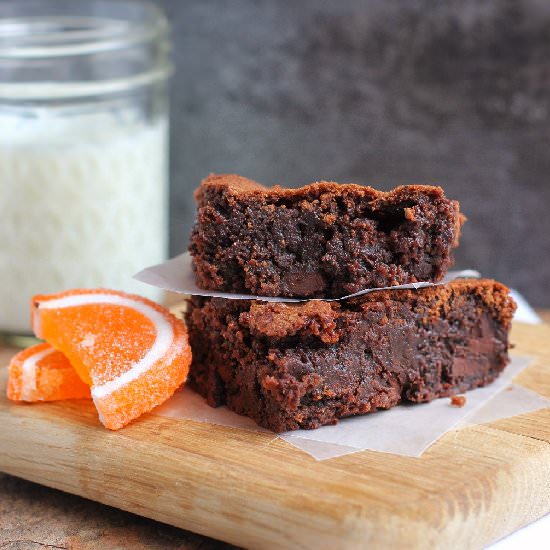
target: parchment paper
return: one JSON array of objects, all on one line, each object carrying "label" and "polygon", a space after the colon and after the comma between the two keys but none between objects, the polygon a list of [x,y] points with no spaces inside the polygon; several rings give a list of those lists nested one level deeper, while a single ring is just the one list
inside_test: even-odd
[{"label": "parchment paper", "polygon": [[[271,302],[295,302],[306,301],[306,299],[299,299],[239,294],[203,290],[196,286],[189,253],[184,253],[161,264],[146,268],[133,277],[139,281],[155,286],[164,290],[183,294],[225,298],[230,299],[258,299]],[[518,307],[514,317],[518,321],[535,324],[541,322],[540,318],[523,297],[516,291],[512,289],[511,294],[517,303]],[[481,274],[474,270],[462,270],[460,271],[450,271],[441,283],[417,283],[406,285],[398,285],[390,288],[396,289],[403,288],[419,288],[441,284],[460,277],[478,278]],[[330,299],[326,301],[337,301],[383,289],[369,289],[337,299]]]},{"label": "parchment paper", "polygon": [[[511,380],[532,362],[531,358],[514,356],[511,363],[497,380],[487,387],[467,392],[465,406],[461,408],[451,406],[449,398],[442,398],[426,404],[400,405],[389,410],[345,419],[335,426],[325,426],[315,430],[299,430],[272,436],[280,437],[318,460],[323,460],[367,449],[407,456],[419,457],[434,442],[451,429],[473,423],[482,423],[529,412],[550,406],[550,400],[519,386],[511,385]],[[155,410],[154,414],[167,417],[188,419],[242,429],[272,433],[256,425],[252,420],[238,415],[223,407],[215,409],[208,406],[203,398],[188,388],[184,388],[164,404]]]},{"label": "parchment paper", "polygon": [[[532,359],[523,357],[513,357],[512,362],[497,380],[487,387],[467,392],[465,406],[461,408],[451,406],[449,398],[439,399],[427,404],[401,405],[388,410],[345,419],[335,426],[325,426],[315,430],[300,430],[277,435],[273,433],[273,438],[279,437],[319,460],[331,458],[367,449],[377,451],[417,457],[449,430],[472,423],[481,423],[550,407],[550,400],[511,383],[513,377],[527,367]],[[299,302],[304,300],[298,299],[239,294],[203,290],[196,286],[191,264],[191,256],[187,252],[158,265],[147,268],[134,276],[137,280],[176,293],[233,299],[255,299],[278,302]],[[187,419],[248,430],[268,432],[258,426],[250,419],[238,415],[223,407],[215,409],[208,406],[203,398],[186,387],[153,412],[161,416]],[[519,307],[515,319],[534,323],[538,321],[536,314],[523,298],[516,293]],[[450,272],[443,282],[460,277],[480,277],[479,273],[472,270]],[[443,283],[413,283],[390,288],[420,288]],[[383,289],[369,289],[334,300],[341,300]]]},{"label": "parchment paper", "polygon": [[[255,295],[231,293],[205,290],[197,287],[192,267],[192,259],[190,253],[184,253],[161,264],[148,267],[134,275],[134,279],[160,288],[169,291],[183,294],[223,298],[237,300],[250,299],[274,302],[298,302],[310,300],[306,298],[302,299],[279,297],[270,297]],[[442,284],[456,278],[463,277],[480,277],[479,272],[472,270],[464,270],[462,271],[451,271],[443,281],[439,283],[422,282],[363,290],[340,298],[322,299],[326,301],[336,301],[343,300],[375,291],[389,288],[396,289],[415,289]]]}]

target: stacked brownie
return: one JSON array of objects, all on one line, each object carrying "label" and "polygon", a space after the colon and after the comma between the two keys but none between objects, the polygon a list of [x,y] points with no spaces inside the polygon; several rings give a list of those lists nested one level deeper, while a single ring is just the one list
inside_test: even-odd
[{"label": "stacked brownie", "polygon": [[278,432],[336,423],[339,418],[391,407],[403,401],[423,402],[486,385],[496,378],[508,362],[508,331],[515,306],[505,286],[490,280],[460,280],[419,289],[385,289],[341,300],[332,300],[368,289],[422,282],[440,282],[452,261],[452,250],[458,243],[463,218],[457,202],[447,199],[441,188],[421,185],[402,186],[386,193],[364,186],[319,182],[298,189],[268,188],[236,175],[213,175],[204,180],[197,192],[198,214],[190,247],[198,286],[207,290],[246,293],[262,296],[307,299],[297,303],[194,297],[189,300],[186,316],[193,353],[190,382],[214,406],[224,405],[255,420],[259,424]]}]

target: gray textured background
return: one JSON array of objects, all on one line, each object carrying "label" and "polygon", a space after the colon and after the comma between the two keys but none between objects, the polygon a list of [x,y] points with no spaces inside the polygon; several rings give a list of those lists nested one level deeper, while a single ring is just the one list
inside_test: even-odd
[{"label": "gray textured background", "polygon": [[404,183],[442,184],[450,197],[458,199],[469,218],[457,257],[458,267],[472,267],[519,289],[537,306],[550,306],[550,186],[547,180],[550,167],[550,2],[543,0],[458,0],[454,1],[388,0],[293,1],[289,0],[159,0],[173,24],[176,70],[172,99],[172,253],[185,249],[194,214],[192,191],[210,171],[236,172],[265,183],[296,186],[320,179],[370,184],[385,189]]}]

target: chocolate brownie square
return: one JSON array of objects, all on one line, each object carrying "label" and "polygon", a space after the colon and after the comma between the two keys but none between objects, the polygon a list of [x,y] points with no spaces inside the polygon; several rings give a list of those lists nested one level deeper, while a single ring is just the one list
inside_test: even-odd
[{"label": "chocolate brownie square", "polygon": [[336,422],[340,418],[392,407],[403,401],[424,402],[483,386],[494,380],[508,363],[508,334],[515,305],[506,286],[490,280],[458,280],[450,283],[416,290],[395,289],[378,291],[340,302],[315,300],[297,303],[274,303],[258,301],[197,297],[189,298],[186,317],[193,354],[189,383],[214,406],[226,405],[235,412],[251,417],[260,425],[278,432],[303,428],[310,429]]},{"label": "chocolate brownie square", "polygon": [[451,249],[457,245],[463,219],[457,202],[447,199],[441,187],[410,185],[383,192],[365,186],[327,182],[314,183],[298,189],[269,188],[237,175],[212,175],[203,181],[196,193],[198,214],[190,245],[197,285],[204,289],[269,296],[330,298],[348,295],[364,289],[424,281],[441,281],[452,261]]}]

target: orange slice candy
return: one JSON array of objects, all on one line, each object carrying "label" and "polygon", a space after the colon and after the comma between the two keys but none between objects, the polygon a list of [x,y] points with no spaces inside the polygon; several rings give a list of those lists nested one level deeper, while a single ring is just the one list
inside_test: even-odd
[{"label": "orange slice candy", "polygon": [[65,356],[46,343],[42,343],[26,349],[18,353],[10,362],[7,389],[7,397],[12,400],[32,402],[41,401],[52,401],[70,399],[90,398],[90,388],[80,378]]},{"label": "orange slice candy", "polygon": [[101,422],[109,429],[116,430],[167,400],[186,379],[191,361],[191,351],[184,323],[159,305],[142,297],[111,290],[73,290],[51,295],[38,295],[33,298],[32,309],[32,321],[35,334],[65,354],[82,379],[91,385],[91,394]]}]

